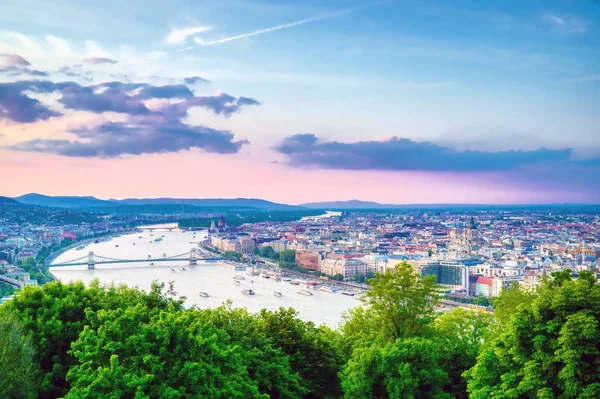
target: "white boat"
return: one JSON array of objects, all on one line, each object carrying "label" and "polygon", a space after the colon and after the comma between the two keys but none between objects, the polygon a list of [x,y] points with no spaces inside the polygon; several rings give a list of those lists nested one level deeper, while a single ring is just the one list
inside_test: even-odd
[{"label": "white boat", "polygon": [[271,276],[265,273],[264,272],[261,276],[262,278],[269,279],[271,278]]},{"label": "white boat", "polygon": [[201,297],[209,297],[209,294],[206,292],[200,292],[199,295]]},{"label": "white boat", "polygon": [[274,290],[273,295],[277,297],[281,297],[283,296],[281,292],[277,291],[275,291]]},{"label": "white boat", "polygon": [[172,273],[175,273],[177,271],[174,269],[170,269]]},{"label": "white boat", "polygon": [[353,296],[357,295],[356,294],[355,292],[351,292],[346,291],[342,292],[342,295]]},{"label": "white boat", "polygon": [[184,267],[180,267],[179,270],[183,271],[187,271],[186,270]]},{"label": "white boat", "polygon": [[234,275],[233,278],[235,280],[245,280],[245,277],[238,275]]},{"label": "white boat", "polygon": [[330,287],[326,286],[321,286],[320,289],[320,291],[331,293],[335,293],[336,291],[336,290]]},{"label": "white boat", "polygon": [[308,296],[313,296],[313,293],[309,291],[305,290],[301,290],[297,292],[298,294]]},{"label": "white boat", "polygon": [[233,285],[239,286],[241,285],[240,281],[234,280],[233,283]]},{"label": "white boat", "polygon": [[253,290],[249,289],[243,289],[241,292],[242,294],[247,295],[253,295],[256,293]]},{"label": "white boat", "polygon": [[282,279],[284,282],[288,282],[292,281],[292,279],[287,277],[286,277]]}]

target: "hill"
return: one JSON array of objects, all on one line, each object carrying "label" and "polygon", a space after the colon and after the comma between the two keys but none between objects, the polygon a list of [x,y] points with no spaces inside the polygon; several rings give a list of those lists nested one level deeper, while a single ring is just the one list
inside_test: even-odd
[{"label": "hill", "polygon": [[24,204],[58,208],[63,208],[112,213],[177,213],[181,210],[182,200],[185,212],[204,211],[226,211],[234,209],[239,210],[291,211],[305,209],[301,207],[277,203],[261,199],[249,198],[212,198],[200,199],[190,198],[186,199],[168,198],[147,198],[143,199],[131,198],[120,200],[115,199],[103,200],[90,196],[50,196],[34,193],[29,193],[9,200]]},{"label": "hill", "polygon": [[248,208],[253,208],[267,210],[297,210],[301,207],[290,205],[277,203],[261,199],[249,198],[236,198],[232,199],[224,198],[212,198],[198,199],[190,198],[186,199],[166,198],[152,198],[142,199],[131,198],[127,199],[119,200],[112,199],[108,201],[124,205],[180,205],[183,200],[184,206],[190,205],[196,207],[208,207],[212,208],[217,207]]},{"label": "hill", "polygon": [[2,196],[0,196],[0,204],[11,204],[15,205],[20,203],[19,202],[11,198],[6,197]]},{"label": "hill", "polygon": [[108,201],[101,200],[90,196],[50,196],[34,193],[29,193],[13,199],[23,204],[32,205],[61,208],[82,209],[103,206],[108,206],[113,205]]}]

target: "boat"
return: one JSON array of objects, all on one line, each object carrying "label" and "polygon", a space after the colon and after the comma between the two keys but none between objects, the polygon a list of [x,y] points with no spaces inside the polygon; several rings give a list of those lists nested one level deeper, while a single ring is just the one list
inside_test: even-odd
[{"label": "boat", "polygon": [[306,280],[305,285],[309,288],[315,288],[319,285],[318,284],[317,282],[307,281]]},{"label": "boat", "polygon": [[245,277],[238,275],[234,275],[233,278],[235,280],[245,280]]},{"label": "boat", "polygon": [[247,295],[253,295],[256,293],[253,290],[249,289],[243,289],[241,292],[242,294]]},{"label": "boat", "polygon": [[136,243],[133,243],[133,245],[136,245]]},{"label": "boat", "polygon": [[281,297],[283,296],[281,292],[277,291],[275,291],[274,290],[273,295],[277,297]]},{"label": "boat", "polygon": [[175,273],[177,271],[174,269],[170,269],[172,273]]},{"label": "boat", "polygon": [[97,239],[95,240],[94,241],[95,245],[96,244],[100,243],[100,241],[101,240]]},{"label": "boat", "polygon": [[294,285],[300,285],[300,282],[298,281],[292,280],[294,281],[290,281],[289,284]]},{"label": "boat", "polygon": [[166,257],[167,256],[166,253],[163,253],[163,257]]},{"label": "boat", "polygon": [[357,294],[353,292],[351,292],[345,291],[341,293],[343,294],[341,295],[353,296]]},{"label": "boat", "polygon": [[137,237],[140,239],[143,237],[141,236]]},{"label": "boat", "polygon": [[118,243],[117,245],[116,243],[115,247],[119,247]]},{"label": "boat", "polygon": [[240,281],[234,280],[233,283],[233,285],[239,286],[241,285]]},{"label": "boat", "polygon": [[313,296],[313,293],[309,291],[305,290],[301,290],[297,292],[298,294],[308,296]]},{"label": "boat", "polygon": [[150,266],[154,266],[154,263],[152,262],[151,261]]},{"label": "boat", "polygon": [[179,270],[183,271],[187,271],[186,270],[184,267],[180,267]]},{"label": "boat", "polygon": [[265,273],[264,272],[261,276],[262,278],[269,279],[271,278],[271,276]]},{"label": "boat", "polygon": [[336,291],[336,290],[330,287],[326,286],[321,286],[320,289],[320,291],[331,293],[335,293]]},{"label": "boat", "polygon": [[152,234],[151,232],[150,236],[154,236],[153,232]]},{"label": "boat", "polygon": [[166,235],[162,235],[160,236],[164,238],[165,236]]},{"label": "boat", "polygon": [[282,279],[284,282],[290,282],[293,280],[290,278],[286,277]]},{"label": "boat", "polygon": [[199,295],[201,297],[209,297],[209,294],[206,292],[200,292]]},{"label": "boat", "polygon": [[162,238],[160,237],[158,238],[153,241],[158,242],[162,241]]},{"label": "boat", "polygon": [[83,250],[84,248],[84,246],[80,246],[75,249],[77,250]]}]

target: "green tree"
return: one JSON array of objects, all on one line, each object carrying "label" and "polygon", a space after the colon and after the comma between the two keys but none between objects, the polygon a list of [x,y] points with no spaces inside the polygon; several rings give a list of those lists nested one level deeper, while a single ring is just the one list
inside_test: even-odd
[{"label": "green tree", "polygon": [[406,398],[452,398],[442,390],[448,382],[448,376],[438,363],[438,348],[434,342],[420,337],[398,339],[383,346],[373,345],[356,350],[354,355],[342,373],[342,384],[344,391],[344,397],[348,399],[379,398],[401,399]]},{"label": "green tree", "polygon": [[293,268],[295,265],[295,251],[293,250],[288,250],[290,249],[282,251],[279,253],[279,265],[284,268]]},{"label": "green tree", "polygon": [[341,337],[338,333],[323,326],[316,328],[312,322],[304,322],[297,317],[298,313],[292,308],[281,308],[275,312],[264,309],[260,311],[258,320],[261,330],[265,332],[270,339],[289,356],[292,370],[300,375],[302,383],[308,393],[303,397],[308,398],[336,398],[341,396],[341,387],[338,373],[345,361],[339,346]]},{"label": "green tree", "polygon": [[501,291],[500,295],[492,300],[492,304],[496,318],[503,324],[507,324],[513,314],[515,314],[520,306],[529,307],[535,298],[535,294],[531,291],[528,291],[520,288],[515,281],[509,289],[505,289]]},{"label": "green tree", "polygon": [[243,256],[244,255],[240,253],[235,251],[227,251],[222,255],[227,258],[232,258],[239,262],[240,261],[242,260]]},{"label": "green tree", "polygon": [[49,283],[39,287],[26,287],[12,300],[0,307],[0,317],[12,316],[19,321],[23,328],[31,338],[36,350],[36,359],[42,372],[39,398],[55,398],[64,396],[69,391],[69,385],[65,378],[68,371],[75,363],[75,359],[69,351],[72,344],[83,330],[88,321],[86,315],[87,310],[111,309],[131,306],[142,302],[147,309],[172,307],[176,309],[181,307],[181,303],[167,298],[161,293],[165,285],[153,284],[151,291],[146,294],[140,291],[122,286],[103,287],[96,281],[87,288],[80,282],[65,284],[58,282]]},{"label": "green tree", "polygon": [[394,270],[378,273],[375,278],[369,280],[370,289],[364,294],[363,299],[373,318],[377,320],[380,332],[387,341],[393,341],[399,338],[417,335],[435,319],[435,308],[439,301],[439,290],[435,282],[435,276],[427,276],[421,280],[419,273],[415,271],[411,265],[404,261],[396,266]]},{"label": "green tree", "polygon": [[24,331],[18,322],[12,317],[0,317],[0,398],[7,399],[35,398],[37,395],[37,386],[38,372],[34,349],[30,339],[26,336]]},{"label": "green tree", "polygon": [[278,259],[279,256],[277,252],[270,246],[265,246],[260,248],[260,256],[269,258],[274,259]]},{"label": "green tree", "polygon": [[79,362],[70,369],[67,377],[72,386],[66,398],[146,397],[157,398],[268,398],[268,394],[260,394],[256,382],[251,379],[245,366],[242,347],[233,344],[227,334],[213,325],[204,323],[196,317],[196,310],[176,311],[160,311],[149,314],[144,306],[138,305],[123,309],[94,311],[88,310],[90,326],[85,328],[73,346],[71,352]]},{"label": "green tree", "polygon": [[298,373],[292,370],[291,359],[280,345],[276,345],[273,338],[264,331],[263,323],[259,322],[259,316],[251,314],[244,308],[233,308],[231,302],[226,302],[225,304],[214,309],[207,309],[199,310],[197,315],[200,322],[213,325],[227,333],[231,339],[231,344],[241,347],[247,371],[250,376],[258,385],[259,392],[273,398],[296,398],[303,397],[308,391],[304,386]]},{"label": "green tree", "polygon": [[504,324],[502,332],[492,341],[483,348],[474,367],[466,373],[470,398],[509,398],[526,397],[549,398],[600,398],[600,288],[594,275],[588,272],[582,272],[576,281],[571,278],[570,271],[555,273],[541,285],[537,296],[531,303],[517,306],[515,311]]},{"label": "green tree", "polygon": [[467,398],[467,382],[463,373],[473,367],[476,363],[481,346],[495,324],[495,318],[491,313],[474,311],[461,308],[457,308],[449,312],[445,313],[439,316],[432,325],[431,339],[438,344],[439,366],[448,374],[449,383],[445,391],[455,398]]}]

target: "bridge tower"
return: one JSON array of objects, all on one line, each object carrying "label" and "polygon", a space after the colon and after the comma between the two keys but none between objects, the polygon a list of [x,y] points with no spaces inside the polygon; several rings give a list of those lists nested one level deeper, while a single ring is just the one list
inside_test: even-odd
[{"label": "bridge tower", "polygon": [[90,251],[88,255],[88,261],[87,263],[88,269],[94,269],[95,267],[94,251]]},{"label": "bridge tower", "polygon": [[190,265],[197,265],[197,255],[196,248],[192,248],[190,251],[190,255],[189,262]]}]

